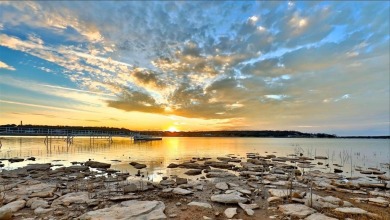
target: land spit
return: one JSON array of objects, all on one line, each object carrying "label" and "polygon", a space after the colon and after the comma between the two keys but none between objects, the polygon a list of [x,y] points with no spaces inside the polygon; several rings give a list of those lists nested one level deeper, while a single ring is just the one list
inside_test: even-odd
[{"label": "land spit", "polygon": [[[257,153],[247,153],[246,158],[238,158],[230,155],[212,160],[208,158],[194,158],[190,161],[179,164],[170,164],[167,169],[189,169],[183,176],[164,176],[160,182],[152,182],[143,177],[142,171],[147,165],[134,162],[129,164],[140,171],[132,175],[111,169],[109,164],[96,161],[76,162],[70,167],[54,167],[51,163],[39,164],[32,164],[12,170],[0,170],[0,220],[7,219],[195,219],[304,219],[308,220],[335,219],[390,219],[390,178],[379,171],[375,182],[366,182],[358,178],[345,178],[339,174],[322,172],[311,165],[312,158],[295,155],[288,157],[262,156]],[[12,158],[13,162],[23,161],[23,158]]]}]

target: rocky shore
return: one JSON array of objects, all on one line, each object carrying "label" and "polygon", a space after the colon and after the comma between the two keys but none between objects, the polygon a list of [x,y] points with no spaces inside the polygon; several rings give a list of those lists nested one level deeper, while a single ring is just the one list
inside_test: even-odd
[{"label": "rocky shore", "polygon": [[[11,219],[192,219],[293,219],[320,220],[343,219],[390,219],[390,178],[378,169],[375,181],[365,181],[359,178],[346,178],[336,173],[325,173],[312,167],[312,158],[295,155],[287,157],[277,157],[273,155],[262,156],[257,153],[247,153],[246,158],[238,158],[232,155],[215,158],[194,158],[190,161],[178,164],[171,163],[166,169],[187,169],[183,176],[166,176],[159,182],[148,181],[143,172],[147,165],[132,161],[129,165],[134,167],[140,171],[133,174],[120,172],[111,168],[110,164],[96,161],[76,162],[70,167],[54,167],[51,163],[39,164],[32,164],[13,170],[2,169],[0,173],[0,220]],[[23,161],[23,158],[12,158],[13,162]]]}]

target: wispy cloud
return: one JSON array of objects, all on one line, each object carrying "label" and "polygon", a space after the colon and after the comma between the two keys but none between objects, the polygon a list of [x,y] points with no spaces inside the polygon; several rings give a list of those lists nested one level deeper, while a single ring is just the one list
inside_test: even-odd
[{"label": "wispy cloud", "polygon": [[16,69],[13,67],[1,61],[0,62],[0,68],[3,68],[9,70],[15,71]]}]

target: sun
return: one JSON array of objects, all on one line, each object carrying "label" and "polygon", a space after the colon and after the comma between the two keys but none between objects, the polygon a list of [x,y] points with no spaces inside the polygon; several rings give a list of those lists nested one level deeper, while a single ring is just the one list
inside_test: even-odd
[{"label": "sun", "polygon": [[172,132],[178,132],[179,130],[174,126],[170,126],[167,130],[167,131]]}]

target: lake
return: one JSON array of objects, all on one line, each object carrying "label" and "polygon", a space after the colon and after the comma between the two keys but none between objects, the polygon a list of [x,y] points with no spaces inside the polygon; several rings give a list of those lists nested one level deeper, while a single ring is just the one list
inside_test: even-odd
[{"label": "lake", "polygon": [[[165,168],[171,163],[180,163],[194,158],[205,157],[215,158],[229,154],[241,158],[246,158],[246,153],[258,153],[262,155],[273,154],[277,156],[286,156],[290,154],[302,154],[309,157],[320,156],[327,156],[329,160],[313,160],[313,165],[323,161],[323,166],[316,166],[324,171],[333,172],[334,164],[343,165],[344,176],[364,176],[354,169],[358,166],[365,168],[373,167],[389,172],[388,167],[386,169],[383,163],[390,163],[390,139],[328,139],[306,138],[246,138],[192,137],[165,137],[160,141],[136,142],[127,138],[114,138],[112,143],[103,139],[96,139],[92,141],[88,138],[75,137],[73,144],[69,145],[63,140],[53,140],[51,145],[45,145],[43,137],[1,137],[2,148],[0,150],[0,158],[3,159],[16,157],[25,158],[32,156],[36,157],[36,161],[25,161],[17,163],[10,163],[4,160],[4,169],[12,169],[32,163],[49,163],[68,166],[74,161],[84,162],[90,159],[102,162],[111,163],[113,168],[124,172],[128,172],[132,175],[138,171],[128,164],[133,161],[144,163],[149,167],[143,173],[155,181],[159,181],[162,176],[175,175],[183,175],[184,169],[171,169]],[[329,163],[329,167],[324,166]]]}]

